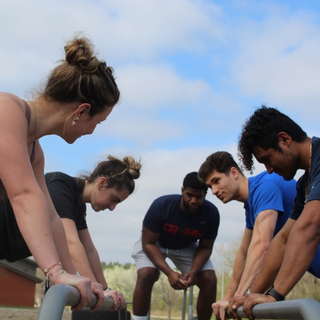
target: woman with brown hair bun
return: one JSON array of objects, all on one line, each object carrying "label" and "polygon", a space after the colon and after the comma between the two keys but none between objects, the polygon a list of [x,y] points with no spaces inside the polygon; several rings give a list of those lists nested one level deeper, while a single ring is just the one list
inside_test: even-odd
[{"label": "woman with brown hair bun", "polygon": [[56,210],[62,220],[65,229],[69,250],[74,264],[78,272],[92,281],[101,284],[105,295],[111,297],[114,301],[113,309],[120,309],[124,307],[125,301],[122,294],[110,289],[104,276],[100,260],[99,255],[91,238],[86,220],[86,203],[90,203],[92,208],[96,212],[107,209],[113,211],[117,205],[125,200],[134,191],[135,185],[134,179],[138,179],[140,175],[141,164],[128,155],[121,160],[108,155],[108,159],[99,163],[91,174],[87,175],[83,175],[79,178],[70,176],[64,173],[58,172],[46,173],[45,178],[50,195]]},{"label": "woman with brown hair bun", "polygon": [[76,38],[65,46],[65,59],[52,71],[43,90],[35,100],[27,102],[10,93],[0,93],[0,196],[4,197],[0,203],[0,259],[6,259],[10,261],[21,259],[26,253],[18,250],[13,251],[11,247],[16,244],[20,245],[25,241],[31,253],[51,284],[63,283],[74,286],[80,291],[81,301],[71,309],[78,310],[84,307],[91,300],[93,291],[97,296],[99,300],[92,311],[98,309],[103,302],[104,296],[101,285],[97,283],[93,283],[87,278],[76,275],[76,270],[70,256],[62,223],[54,208],[47,189],[44,177],[44,155],[38,139],[44,136],[54,134],[59,136],[69,143],[73,143],[77,139],[83,135],[92,133],[97,125],[106,119],[119,99],[120,94],[113,75],[113,70],[94,56],[92,44],[86,38]]}]

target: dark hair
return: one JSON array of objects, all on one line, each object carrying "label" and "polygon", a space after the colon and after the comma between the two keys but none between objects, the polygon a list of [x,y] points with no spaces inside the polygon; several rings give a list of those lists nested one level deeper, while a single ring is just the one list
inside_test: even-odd
[{"label": "dark hair", "polygon": [[97,59],[93,51],[93,46],[89,40],[85,38],[75,38],[64,47],[65,51],[65,60],[51,72],[41,96],[46,99],[62,103],[71,103],[75,102],[84,103],[89,103],[91,106],[89,113],[91,117],[103,111],[108,107],[112,107],[118,102],[120,95],[113,73],[113,69],[104,62]]},{"label": "dark hair", "polygon": [[280,151],[278,133],[283,132],[287,133],[295,142],[304,142],[308,135],[294,121],[284,114],[274,108],[271,108],[264,106],[259,107],[245,123],[239,138],[238,147],[238,154],[246,170],[251,171],[253,170],[253,148],[258,145],[265,150],[272,148]]},{"label": "dark hair", "polygon": [[204,182],[211,173],[215,170],[221,173],[223,173],[227,175],[230,173],[230,168],[234,167],[238,170],[241,175],[243,175],[242,171],[241,170],[235,161],[230,153],[224,151],[220,151],[212,154],[206,158],[206,160],[201,166],[199,170],[198,175],[199,179]]},{"label": "dark hair", "polygon": [[207,189],[207,185],[198,179],[198,173],[196,172],[192,172],[188,174],[187,174],[184,179],[183,182],[183,188],[185,189],[188,187],[199,190],[204,190],[206,193]]},{"label": "dark hair", "polygon": [[140,172],[141,166],[140,161],[136,162],[134,158],[129,156],[124,157],[122,161],[114,157],[109,155],[107,161],[100,162],[96,167],[93,172],[89,175],[82,175],[80,180],[83,182],[81,182],[84,186],[84,180],[88,180],[90,184],[101,177],[107,177],[107,188],[114,188],[118,190],[122,190],[124,186],[127,188],[130,194],[134,191],[135,186],[134,179],[138,179],[140,176]]}]

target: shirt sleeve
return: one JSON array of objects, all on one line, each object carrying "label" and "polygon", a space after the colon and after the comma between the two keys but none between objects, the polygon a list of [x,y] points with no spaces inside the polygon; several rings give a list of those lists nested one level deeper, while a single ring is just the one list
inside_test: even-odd
[{"label": "shirt sleeve", "polygon": [[75,221],[75,210],[76,206],[75,202],[77,201],[73,193],[64,182],[63,180],[59,179],[55,179],[47,184],[48,189],[52,200],[56,210],[58,214],[61,218],[67,218]]},{"label": "shirt sleeve", "polygon": [[[251,196],[252,197],[253,219],[255,221],[260,212],[267,210],[274,210],[280,212],[278,213],[283,213],[284,211],[282,193],[280,189],[277,184],[270,180],[266,180],[256,188]],[[246,227],[251,230],[253,229],[253,226],[247,218],[246,220]]]},{"label": "shirt sleeve", "polygon": [[155,233],[161,233],[163,224],[163,210],[162,206],[157,199],[151,205],[147,212],[143,221],[143,226],[147,228],[149,230]]},{"label": "shirt sleeve", "polygon": [[205,239],[212,240],[216,241],[215,240],[218,234],[218,231],[220,223],[220,215],[218,210],[214,205],[210,203],[210,205],[209,209],[211,218],[210,221],[210,227],[206,233],[203,237]]}]

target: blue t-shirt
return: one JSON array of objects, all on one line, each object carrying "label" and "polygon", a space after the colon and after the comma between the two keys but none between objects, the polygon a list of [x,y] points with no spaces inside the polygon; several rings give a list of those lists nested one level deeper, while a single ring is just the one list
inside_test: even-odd
[{"label": "blue t-shirt", "polygon": [[180,206],[182,197],[181,195],[168,195],[156,198],[148,210],[143,221],[143,226],[154,233],[160,233],[159,242],[161,246],[165,248],[179,250],[187,247],[192,243],[197,241],[202,238],[204,239],[215,240],[218,230],[220,219],[218,210],[211,202],[204,200],[203,206],[197,214],[192,215],[188,215],[182,211]]},{"label": "blue t-shirt", "polygon": [[287,181],[282,177],[275,173],[269,174],[265,171],[254,177],[250,177],[248,180],[249,186],[249,194],[248,199],[244,206],[246,213],[246,228],[252,230],[253,230],[255,221],[259,213],[265,210],[274,210],[278,211],[278,217],[275,229],[274,235],[283,227],[291,213],[293,203],[296,196],[296,182],[294,179]]},{"label": "blue t-shirt", "polygon": [[[320,200],[320,139],[316,137],[312,137],[312,158],[310,174],[308,188],[307,192],[308,196],[307,198],[307,202],[314,200]],[[292,211],[290,218],[297,220],[300,216],[304,208],[306,195],[306,181],[308,178],[306,173],[297,181],[297,195],[295,199]],[[320,247],[319,245],[316,254],[308,270],[312,274],[320,279]]]}]

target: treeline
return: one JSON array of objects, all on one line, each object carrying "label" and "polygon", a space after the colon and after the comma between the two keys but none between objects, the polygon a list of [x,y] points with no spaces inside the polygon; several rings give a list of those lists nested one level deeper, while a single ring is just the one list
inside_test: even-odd
[{"label": "treeline", "polygon": [[[151,310],[151,315],[153,319],[158,315],[165,316],[171,319],[172,316],[181,317],[181,313],[183,304],[183,291],[177,291],[172,289],[165,275],[162,272],[159,281],[155,284],[152,295]],[[102,266],[104,270],[104,274],[110,287],[117,290],[123,294],[127,302],[132,302],[133,293],[136,281],[136,268],[135,264],[129,263],[121,264],[117,262],[111,262],[107,264],[103,262]],[[212,259],[216,272],[218,280],[217,291],[217,300],[221,299],[225,293],[231,277],[233,264],[239,245],[241,239],[236,241],[223,244],[215,247],[212,255]],[[320,280],[307,272],[286,298],[290,299],[311,298],[320,301]],[[194,290],[194,315],[196,315],[196,302],[198,294],[198,289],[195,285]],[[128,310],[132,311],[132,305],[128,303]],[[187,303],[188,305],[188,296]]]},{"label": "treeline", "polygon": [[[171,288],[166,276],[161,272],[160,278],[154,286],[152,294],[151,309],[151,314],[153,318],[157,315],[165,316],[171,319],[172,316],[181,316],[181,312],[183,303],[183,291],[177,291]],[[117,262],[108,264],[102,263],[105,277],[110,288],[115,289],[122,293],[128,303],[128,310],[132,312],[132,306],[131,304],[136,281],[136,268],[135,264],[127,263],[123,265]],[[198,289],[194,288],[194,295],[198,295]]]}]

